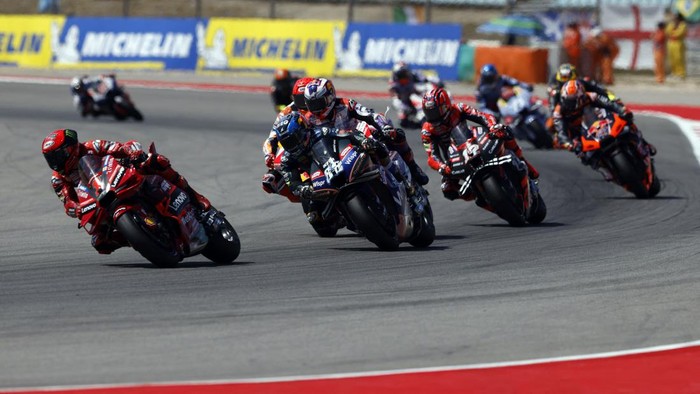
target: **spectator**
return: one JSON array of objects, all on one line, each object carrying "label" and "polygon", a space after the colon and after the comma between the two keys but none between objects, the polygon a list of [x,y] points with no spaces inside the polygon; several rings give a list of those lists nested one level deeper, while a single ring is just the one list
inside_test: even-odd
[{"label": "spectator", "polygon": [[651,38],[653,45],[653,53],[655,66],[654,71],[657,83],[664,83],[665,79],[666,42],[666,23],[662,21],[657,24],[657,30],[651,34]]},{"label": "spectator", "polygon": [[685,40],[688,28],[683,16],[677,12],[674,17],[673,21],[666,26],[666,32],[668,41],[667,48],[671,69],[671,74],[674,78],[685,79],[686,75]]},{"label": "spectator", "polygon": [[578,24],[575,22],[570,22],[567,26],[563,34],[563,39],[562,46],[567,57],[567,62],[577,68],[581,67],[581,44],[582,39]]},{"label": "spectator", "polygon": [[45,13],[58,14],[60,10],[60,0],[38,0],[38,13]]},{"label": "spectator", "polygon": [[590,35],[586,42],[586,48],[591,52],[592,64],[592,76],[594,80],[601,81],[608,86],[614,84],[613,67],[613,63],[619,52],[619,47],[614,39],[597,27],[590,30]]}]

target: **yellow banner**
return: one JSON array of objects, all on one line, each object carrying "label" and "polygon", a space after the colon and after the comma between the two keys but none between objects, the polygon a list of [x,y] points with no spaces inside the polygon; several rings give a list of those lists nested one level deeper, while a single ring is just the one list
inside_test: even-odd
[{"label": "yellow banner", "polygon": [[332,76],[335,66],[335,57],[334,28],[344,32],[345,21],[317,21],[211,18],[206,29],[201,25],[197,27],[198,45],[198,69],[214,70],[229,69],[264,69],[285,68],[295,70],[304,70],[306,75],[319,76]]},{"label": "yellow banner", "polygon": [[65,20],[64,16],[33,16],[11,15],[0,15],[0,64],[8,64],[20,67],[27,67],[44,68],[50,66],[52,55],[51,43],[52,35],[52,24],[62,26]]}]

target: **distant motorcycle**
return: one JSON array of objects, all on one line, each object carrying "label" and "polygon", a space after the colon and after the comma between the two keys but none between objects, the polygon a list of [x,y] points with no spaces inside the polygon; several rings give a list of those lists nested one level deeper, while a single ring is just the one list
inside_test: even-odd
[{"label": "distant motorcycle", "polygon": [[[410,196],[406,185],[411,184],[410,171],[401,157],[392,152],[389,163],[374,163],[371,154],[353,146],[349,138],[322,138],[312,146],[314,161],[311,176],[313,188],[312,199],[327,202],[321,216],[325,219],[339,216],[378,247],[385,250],[396,250],[401,242],[407,242],[416,247],[427,247],[433,242],[435,235],[432,212],[426,191],[421,187],[416,187]],[[400,171],[404,180],[399,180],[387,168],[392,165],[400,166]],[[368,127],[362,122],[359,128]],[[377,145],[381,142],[369,139]]]},{"label": "distant motorcycle", "polygon": [[541,101],[534,98],[528,90],[515,86],[517,87],[503,87],[501,97],[497,103],[500,114],[504,123],[510,126],[514,133],[516,138],[529,141],[536,149],[551,149],[553,146],[553,140],[552,135],[547,129],[547,115]]},{"label": "distant motorcycle", "polygon": [[488,133],[480,133],[476,143],[468,143],[461,149],[453,144],[450,148],[451,176],[458,178],[461,184],[460,195],[464,196],[470,193],[485,203],[486,207],[513,226],[521,226],[528,223],[533,224],[541,223],[546,217],[546,206],[535,181],[528,178],[527,165],[512,152],[506,149],[502,140],[489,138]]},{"label": "distant motorcycle", "polygon": [[136,107],[129,94],[125,89],[123,85],[118,84],[114,76],[110,75],[101,79],[98,85],[94,88],[100,96],[104,96],[104,99],[99,98],[96,102],[94,97],[89,94],[88,98],[93,109],[92,115],[95,117],[102,115],[109,115],[113,116],[120,121],[125,120],[130,117],[138,121],[143,121],[144,118],[142,114]]},{"label": "distant motorcycle", "polygon": [[[79,162],[80,183],[77,192],[80,204],[81,218],[80,226],[92,235],[99,230],[108,233],[119,231],[132,247],[157,267],[174,267],[185,257],[193,256],[200,253],[214,262],[223,264],[232,262],[238,257],[240,250],[240,241],[234,229],[226,219],[224,213],[213,208],[202,213],[193,205],[185,192],[158,175],[144,175],[132,166],[111,156],[84,155]],[[151,157],[155,157],[155,146],[150,144]]]},{"label": "distant motorcycle", "polygon": [[612,174],[615,182],[639,198],[650,198],[656,196],[660,190],[660,181],[655,172],[654,163],[648,151],[642,146],[643,142],[636,132],[636,126],[613,113],[602,111],[597,114],[602,118],[596,119],[581,135],[583,160],[594,168],[604,165]]},{"label": "distant motorcycle", "polygon": [[426,82],[422,83],[415,83],[416,91],[410,97],[411,105],[408,105],[395,97],[392,100],[392,106],[400,116],[400,126],[405,129],[420,129],[425,121],[425,116],[422,107],[422,95],[439,86],[445,88],[441,83],[440,85],[430,82]]}]

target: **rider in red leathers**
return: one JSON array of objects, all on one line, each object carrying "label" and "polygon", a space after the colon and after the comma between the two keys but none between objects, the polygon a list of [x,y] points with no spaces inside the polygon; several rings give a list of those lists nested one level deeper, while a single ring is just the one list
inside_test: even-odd
[{"label": "rider in red leathers", "polygon": [[421,185],[427,184],[429,179],[415,161],[413,153],[406,139],[404,131],[393,127],[390,121],[383,114],[375,112],[352,99],[342,98],[337,98],[335,88],[330,80],[321,78],[310,83],[305,90],[305,100],[308,108],[307,119],[309,124],[313,127],[321,127],[325,126],[332,127],[342,130],[353,130],[361,120],[377,129],[377,133],[373,136],[385,144],[391,150],[395,151],[401,156],[408,166],[415,182]]},{"label": "rider in red leathers", "polygon": [[[476,139],[474,134],[468,127],[465,121],[471,121],[478,124],[488,130],[490,138],[504,139],[505,148],[510,150],[527,165],[530,178],[537,179],[540,173],[523,157],[522,151],[507,127],[501,124],[497,124],[494,116],[462,103],[452,104],[447,92],[441,88],[436,88],[425,94],[423,98],[422,104],[426,119],[422,131],[422,139],[428,158],[428,165],[442,175],[441,186],[445,198],[452,200],[459,198],[459,180],[450,177],[451,167],[449,161],[449,148],[453,141],[459,150],[466,149],[468,138],[471,143]],[[461,197],[466,200],[471,200],[475,197],[470,195]]]},{"label": "rider in red leathers", "polygon": [[[195,191],[188,183],[186,179],[173,169],[166,157],[159,154],[152,160],[142,149],[140,143],[134,140],[123,143],[104,140],[93,140],[82,143],[78,141],[77,132],[70,129],[58,129],[49,134],[42,142],[42,152],[49,166],[53,171],[51,179],[53,190],[64,205],[66,215],[80,219],[79,199],[75,190],[79,183],[78,162],[81,157],[88,154],[100,156],[110,155],[118,159],[127,159],[136,167],[147,174],[159,175],[187,192],[191,199],[204,211],[212,207],[208,199]],[[97,232],[92,238],[92,246],[101,254],[109,254],[120,247],[129,245],[123,237],[117,231],[110,234]]]}]

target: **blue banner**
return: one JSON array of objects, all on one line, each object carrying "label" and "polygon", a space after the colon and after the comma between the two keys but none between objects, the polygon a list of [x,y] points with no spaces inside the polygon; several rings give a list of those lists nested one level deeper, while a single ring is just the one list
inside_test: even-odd
[{"label": "blue banner", "polygon": [[346,73],[356,73],[361,74],[363,70],[389,70],[397,61],[404,61],[414,69],[435,70],[443,80],[458,80],[458,64],[461,34],[461,26],[457,24],[439,24],[417,25],[395,24],[351,23],[347,27],[341,41],[340,31],[336,31],[336,48],[337,70]]},{"label": "blue banner", "polygon": [[195,69],[197,62],[197,44],[195,34],[197,19],[131,18],[76,18],[68,17],[62,27],[54,26],[55,34],[52,35],[52,58],[54,66],[62,67],[105,68],[176,69]]}]

